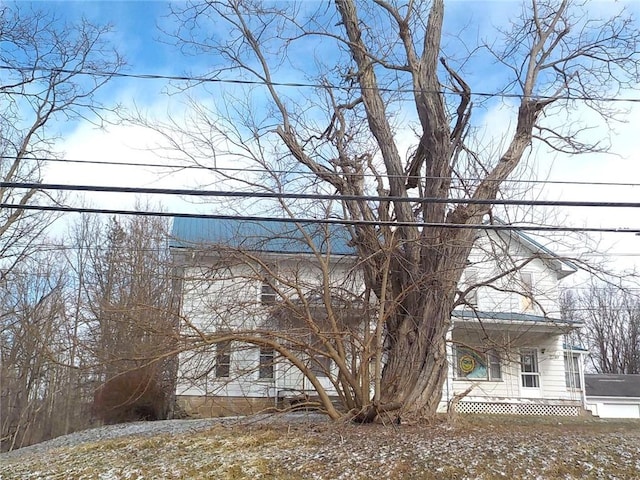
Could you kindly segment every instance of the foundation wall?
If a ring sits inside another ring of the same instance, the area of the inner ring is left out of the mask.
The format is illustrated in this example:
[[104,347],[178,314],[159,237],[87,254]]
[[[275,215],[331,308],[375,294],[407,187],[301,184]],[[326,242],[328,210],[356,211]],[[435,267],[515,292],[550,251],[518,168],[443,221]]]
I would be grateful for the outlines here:
[[230,397],[222,396],[177,396],[176,399],[178,405],[178,409],[181,415],[192,418],[204,418],[221,417],[241,415],[248,415],[273,410],[276,405],[273,398]]

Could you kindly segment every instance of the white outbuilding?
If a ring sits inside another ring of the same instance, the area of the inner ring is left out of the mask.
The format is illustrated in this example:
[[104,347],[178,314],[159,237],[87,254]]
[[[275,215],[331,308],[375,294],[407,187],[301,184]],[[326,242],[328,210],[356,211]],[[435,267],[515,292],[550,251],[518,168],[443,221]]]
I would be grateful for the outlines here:
[[585,374],[585,381],[587,408],[595,416],[602,418],[640,418],[640,374]]

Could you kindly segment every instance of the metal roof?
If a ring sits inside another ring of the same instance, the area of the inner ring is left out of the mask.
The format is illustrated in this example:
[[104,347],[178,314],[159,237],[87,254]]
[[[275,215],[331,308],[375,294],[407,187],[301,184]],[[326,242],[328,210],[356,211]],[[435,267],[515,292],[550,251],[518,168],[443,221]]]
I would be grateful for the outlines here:
[[640,397],[640,375],[634,374],[584,374],[586,396],[601,397]]
[[567,351],[588,353],[589,351],[588,349],[582,346],[578,345],[573,345],[565,343],[563,343],[563,350]]
[[[311,238],[314,245],[323,253],[331,252],[336,255],[356,255],[355,249],[350,245],[349,230],[342,224],[298,224],[282,221],[267,221],[181,217],[174,217],[170,245],[174,248],[195,248],[219,244],[234,248],[240,248],[251,251],[282,253],[313,253],[302,232],[306,232]],[[539,251],[569,269],[562,272],[562,277],[577,270],[575,265],[562,259],[550,250],[523,233],[516,230],[515,235],[533,250]],[[501,220],[495,219],[497,223],[504,224]]]
[[505,321],[527,322],[542,323],[553,323],[570,324],[577,323],[567,320],[537,315],[512,312],[499,312],[489,311],[467,310],[453,310],[452,316],[465,319],[469,318],[476,319],[485,319]]
[[323,253],[330,253],[336,255],[355,255],[355,249],[349,245],[349,231],[341,225],[313,224],[298,225],[288,222],[264,222],[230,219],[190,218],[177,217],[173,219],[172,235],[170,246],[174,248],[188,248],[211,247],[217,244],[254,252],[287,253],[314,253],[304,236],[308,235],[316,249]]

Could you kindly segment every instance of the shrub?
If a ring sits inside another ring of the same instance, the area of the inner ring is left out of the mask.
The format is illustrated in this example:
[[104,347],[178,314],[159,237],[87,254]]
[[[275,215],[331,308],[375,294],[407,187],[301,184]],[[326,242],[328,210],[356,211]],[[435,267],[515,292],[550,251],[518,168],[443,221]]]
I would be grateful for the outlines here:
[[169,395],[159,382],[156,370],[153,366],[148,366],[115,375],[98,388],[94,396],[93,410],[95,415],[106,424],[122,423],[143,420],[159,420],[167,417]]

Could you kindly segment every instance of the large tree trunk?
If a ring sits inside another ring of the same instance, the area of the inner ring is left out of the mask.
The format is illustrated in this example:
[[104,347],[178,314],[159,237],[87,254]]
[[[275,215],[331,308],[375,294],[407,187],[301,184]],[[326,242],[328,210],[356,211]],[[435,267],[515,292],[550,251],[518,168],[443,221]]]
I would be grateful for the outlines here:
[[439,236],[444,247],[437,250],[424,246],[420,264],[397,274],[396,280],[392,285],[397,302],[388,323],[388,352],[382,379],[381,406],[395,404],[402,412],[430,418],[435,413],[441,398],[442,388],[447,376],[446,335],[450,327],[451,311],[456,290],[473,242],[473,233],[469,230],[430,232]]
[[436,413],[447,371],[447,362],[445,344],[445,336],[449,323],[449,311],[444,302],[429,295],[419,317],[412,315],[406,315],[396,339],[388,354],[387,362],[383,371],[382,384],[381,406],[384,410],[385,405],[397,405],[402,413],[416,414],[421,417],[429,417]]

